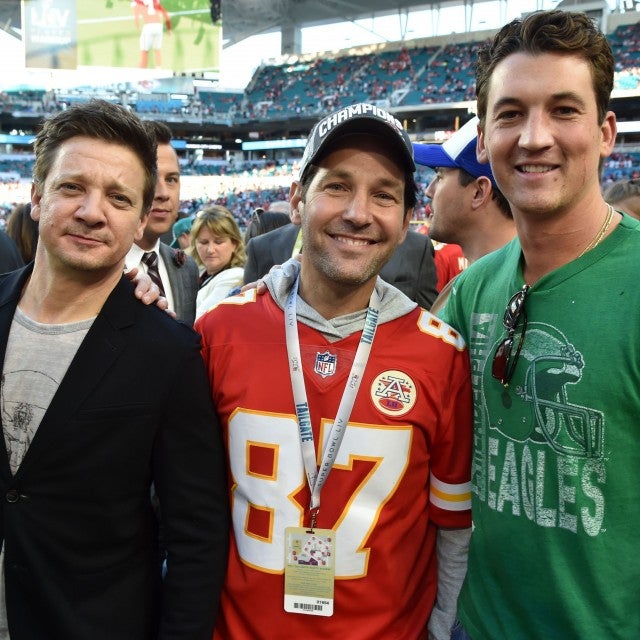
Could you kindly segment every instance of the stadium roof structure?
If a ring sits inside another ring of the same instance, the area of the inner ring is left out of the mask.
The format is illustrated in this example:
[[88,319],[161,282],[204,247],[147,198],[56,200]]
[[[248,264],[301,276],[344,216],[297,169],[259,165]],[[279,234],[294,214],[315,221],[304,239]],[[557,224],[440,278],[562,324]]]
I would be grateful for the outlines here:
[[[475,4],[480,4],[488,0],[434,0],[430,2],[423,0],[222,0],[222,11],[224,46],[230,46],[252,36],[271,32],[292,30],[340,22],[347,22],[374,17],[397,15],[402,24],[406,24],[406,17],[409,11],[426,10],[430,9],[436,11],[447,6],[464,6],[466,15],[471,16]],[[283,51],[283,53],[299,53],[299,51]],[[470,25],[470,17],[465,22]]]
[[20,3],[15,0],[0,0],[0,28],[11,35],[18,36],[21,24],[21,8]]

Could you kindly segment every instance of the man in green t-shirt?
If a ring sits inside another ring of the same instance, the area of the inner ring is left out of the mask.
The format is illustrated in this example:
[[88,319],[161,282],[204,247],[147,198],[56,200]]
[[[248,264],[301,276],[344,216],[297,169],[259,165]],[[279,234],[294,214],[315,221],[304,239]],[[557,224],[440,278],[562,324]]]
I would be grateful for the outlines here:
[[474,528],[470,544],[468,572],[458,603],[459,624],[452,637],[480,639],[631,638],[640,636],[640,610],[637,597],[640,567],[635,540],[640,522],[637,505],[640,500],[638,426],[640,411],[640,287],[636,286],[640,262],[640,222],[613,209],[601,196],[598,166],[612,151],[616,137],[616,115],[607,110],[613,82],[614,58],[605,37],[585,14],[559,11],[537,12],[505,25],[478,58],[477,77],[479,127],[478,159],[490,163],[497,183],[511,206],[519,237],[501,249],[475,262],[459,276],[441,316],[463,334],[469,348],[474,392],[475,438],[472,476]]

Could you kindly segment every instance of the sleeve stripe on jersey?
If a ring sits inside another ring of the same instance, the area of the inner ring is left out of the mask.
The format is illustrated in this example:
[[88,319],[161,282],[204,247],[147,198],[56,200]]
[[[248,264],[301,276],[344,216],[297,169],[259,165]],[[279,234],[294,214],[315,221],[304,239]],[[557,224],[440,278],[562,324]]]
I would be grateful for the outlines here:
[[459,484],[451,484],[440,481],[432,474],[430,474],[430,499],[431,503],[440,508],[450,511],[463,511],[471,508],[471,482],[467,482]]

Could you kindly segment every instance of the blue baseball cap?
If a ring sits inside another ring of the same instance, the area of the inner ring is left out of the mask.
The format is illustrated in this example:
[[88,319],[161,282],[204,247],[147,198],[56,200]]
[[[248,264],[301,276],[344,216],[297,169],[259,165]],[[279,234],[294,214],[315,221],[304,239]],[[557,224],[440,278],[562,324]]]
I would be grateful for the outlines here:
[[478,117],[474,117],[466,123],[447,140],[442,144],[427,144],[413,143],[415,163],[432,168],[441,167],[463,169],[473,176],[478,177],[484,176],[490,179],[495,188],[497,186],[489,163],[482,163],[478,162],[476,153]]

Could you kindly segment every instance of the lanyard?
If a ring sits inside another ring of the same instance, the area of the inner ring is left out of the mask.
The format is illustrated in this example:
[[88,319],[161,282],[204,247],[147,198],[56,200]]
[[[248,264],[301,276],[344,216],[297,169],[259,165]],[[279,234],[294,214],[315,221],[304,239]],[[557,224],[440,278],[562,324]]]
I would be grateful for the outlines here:
[[298,232],[294,246],[292,252],[291,257],[295,257],[297,254],[301,253],[302,249],[303,240],[302,237],[302,232],[301,228]]
[[333,425],[330,431],[319,470],[316,463],[315,447],[301,359],[296,312],[296,304],[299,278],[297,278],[285,304],[285,333],[291,380],[295,407],[298,424],[303,462],[308,483],[311,493],[310,509],[311,513],[311,527],[315,528],[316,518],[320,505],[320,493],[333,466],[344,435],[370,353],[378,322],[380,299],[375,287],[371,296],[362,333],[351,369]]

